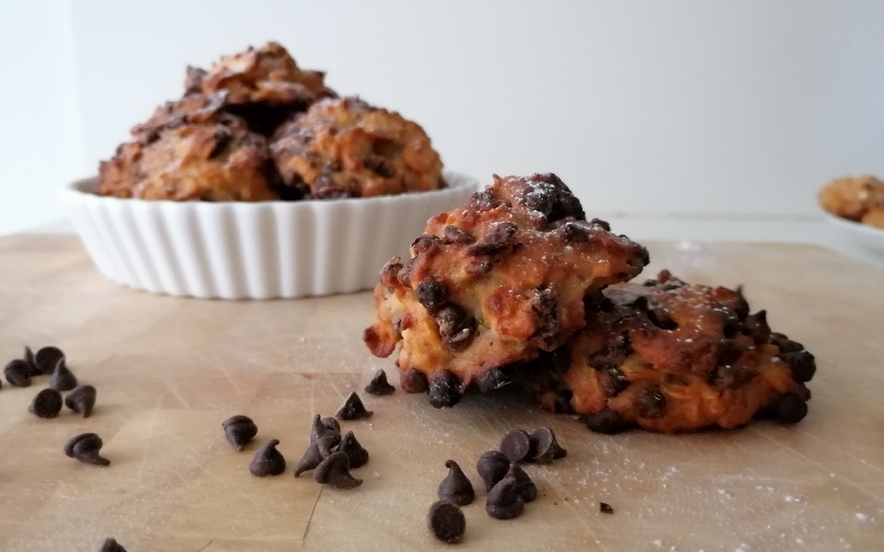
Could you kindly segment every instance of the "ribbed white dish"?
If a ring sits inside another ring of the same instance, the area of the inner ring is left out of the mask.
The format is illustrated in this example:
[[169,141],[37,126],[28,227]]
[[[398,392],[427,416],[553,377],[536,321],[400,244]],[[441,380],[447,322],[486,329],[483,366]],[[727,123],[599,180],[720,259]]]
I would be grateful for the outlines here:
[[285,202],[231,202],[223,203],[154,201],[96,196],[96,178],[84,179],[64,187],[60,196],[80,237],[100,272],[111,280],[127,286],[156,293],[203,298],[244,299],[297,298],[371,289],[379,280],[379,270],[393,255],[407,256],[411,241],[423,232],[429,218],[462,204],[477,187],[478,181],[462,174],[445,172],[447,188],[435,191],[367,198]]

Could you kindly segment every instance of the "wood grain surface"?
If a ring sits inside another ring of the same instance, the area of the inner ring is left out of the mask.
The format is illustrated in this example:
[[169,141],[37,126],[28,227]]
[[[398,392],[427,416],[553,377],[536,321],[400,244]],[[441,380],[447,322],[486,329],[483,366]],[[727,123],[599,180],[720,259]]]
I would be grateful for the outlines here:
[[[461,550],[788,551],[882,550],[884,539],[884,273],[816,247],[732,244],[652,243],[648,275],[665,266],[687,281],[733,286],[742,283],[753,309],[767,308],[772,327],[805,344],[818,357],[809,416],[794,428],[759,422],[740,430],[674,436],[635,432],[614,436],[594,435],[572,419],[524,406],[518,397],[469,396],[453,409],[433,410],[423,397],[397,392],[389,397],[363,396],[373,418],[344,424],[372,454],[368,465],[353,472],[366,482],[351,492],[320,487],[308,474],[293,478],[291,471],[305,449],[312,414],[332,415],[348,392],[362,389],[375,369],[384,368],[398,386],[392,359],[374,359],[361,342],[361,333],[372,317],[370,293],[290,301],[232,302],[168,298],[125,289],[102,279],[75,237],[22,235],[0,239],[0,361],[19,357],[24,346],[59,345],[79,379],[98,388],[98,402],[92,418],[84,419],[65,409],[57,419],[42,420],[27,412],[30,400],[49,380],[41,377],[28,389],[4,385],[0,393],[0,551],[93,551],[110,535],[132,552],[166,551],[425,550],[449,548],[431,538],[424,520],[449,457],[458,461],[480,490],[474,461],[510,428],[553,427],[570,454],[552,465],[525,467],[541,491],[519,519],[498,522],[484,514],[484,492],[464,510],[468,526]],[[103,454],[113,463],[105,468],[78,463],[62,454],[67,438],[88,430],[104,438]],[[258,445],[275,437],[290,466],[283,476],[260,479],[246,469]],[[260,428],[256,441],[241,453],[225,442],[220,422],[232,414],[249,414]],[[613,516],[598,513],[602,500],[615,508]]]

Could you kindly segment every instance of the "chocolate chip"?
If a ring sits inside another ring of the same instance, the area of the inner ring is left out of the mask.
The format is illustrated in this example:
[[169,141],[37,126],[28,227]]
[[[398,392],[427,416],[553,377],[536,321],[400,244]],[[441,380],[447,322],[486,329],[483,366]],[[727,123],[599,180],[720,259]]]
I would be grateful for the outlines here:
[[460,467],[455,461],[450,459],[445,462],[445,467],[449,469],[447,477],[439,484],[437,492],[439,499],[443,501],[448,501],[460,506],[464,506],[473,502],[475,498],[475,492],[473,486]]
[[749,305],[743,294],[743,285],[738,285],[735,291],[736,299],[736,306],[734,307],[734,311],[739,319],[742,320],[746,319],[749,314]]
[[547,287],[536,288],[531,304],[532,310],[536,318],[536,328],[532,338],[538,339],[545,344],[548,348],[552,348],[561,331],[561,325],[558,315],[558,295],[554,289]]
[[418,284],[414,289],[416,297],[421,305],[424,306],[429,313],[433,314],[443,307],[448,299],[448,290],[445,284],[437,279],[429,277]]
[[[258,431],[258,428],[252,419],[243,415],[235,415],[222,422],[222,426],[227,440],[233,447],[240,451],[254,438]],[[71,395],[69,395],[66,400],[70,399]]]
[[429,385],[426,375],[416,368],[409,368],[408,370],[400,375],[400,385],[406,393],[424,393],[428,391]]
[[529,210],[538,212],[543,215],[547,222],[551,223],[569,217],[579,220],[585,220],[585,214],[579,200],[573,194],[567,185],[553,173],[535,174],[529,177],[530,189],[525,195],[524,204]]
[[766,310],[761,310],[756,313],[748,316],[744,319],[744,333],[752,337],[755,344],[759,344],[767,342],[770,336],[771,331],[766,319]]
[[29,346],[25,346],[23,358],[28,365],[30,370],[30,374],[32,377],[44,374],[43,373],[42,370],[38,367],[36,363],[34,354]]
[[315,481],[321,484],[328,484],[339,489],[348,489],[358,487],[363,481],[352,476],[349,471],[350,466],[348,456],[342,452],[336,452],[331,454],[326,458],[314,469],[313,474]]
[[369,462],[369,454],[367,450],[363,448],[359,442],[357,441],[353,432],[348,432],[343,438],[337,451],[343,453],[349,458],[349,468],[355,469],[363,466]]
[[52,374],[59,360],[65,356],[61,350],[55,347],[45,347],[38,350],[34,358],[35,365],[37,366],[42,373],[47,375]]
[[604,231],[610,232],[611,228],[609,223],[601,219],[597,218],[593,218],[590,222],[589,221],[590,225],[597,225],[601,227]]
[[4,374],[8,382],[14,386],[21,387],[28,387],[31,383],[31,369],[26,360],[22,359],[15,359],[7,363],[4,369]]
[[639,416],[648,419],[656,419],[662,417],[666,412],[666,400],[664,396],[656,386],[651,386],[642,391],[636,399],[636,408]]
[[486,492],[504,478],[509,469],[510,462],[506,455],[497,451],[488,451],[483,454],[477,462],[477,471],[485,484]]
[[263,444],[257,451],[249,466],[249,470],[252,475],[260,477],[273,476],[279,475],[285,471],[286,462],[283,456],[276,448],[280,440],[274,439]]
[[467,312],[463,307],[453,303],[448,303],[435,314],[435,318],[443,344],[446,348],[452,351],[460,351],[467,347],[471,342],[476,330],[476,320],[471,316]]
[[455,374],[447,370],[441,370],[435,373],[429,384],[429,402],[434,408],[452,407],[458,403],[461,399],[460,386],[460,382]]
[[773,409],[773,417],[777,422],[785,424],[794,424],[799,422],[806,416],[808,409],[806,402],[795,393],[784,393],[777,401]]
[[125,548],[121,545],[113,538],[107,538],[102,545],[99,552],[127,552]]
[[225,151],[232,140],[233,136],[230,130],[222,126],[218,126],[213,134],[214,144],[208,155],[208,159],[213,159],[218,157]]
[[614,514],[614,510],[608,503],[602,502],[600,504],[600,512],[602,513],[609,514]]
[[389,384],[384,370],[378,370],[369,383],[364,389],[366,393],[377,396],[389,395],[395,392],[395,387]]
[[793,378],[797,381],[803,383],[810,381],[814,377],[816,369],[815,358],[813,354],[805,350],[779,354],[779,358],[790,366]]
[[488,232],[475,243],[471,245],[467,248],[467,254],[475,256],[487,256],[500,254],[512,249],[514,242],[515,235],[518,230],[518,226],[513,222],[509,221],[503,221],[499,222],[494,222],[489,225]]
[[778,347],[780,354],[784,353],[797,352],[805,349],[801,343],[790,340],[785,334],[775,332],[771,332],[771,342]]
[[84,463],[92,464],[102,466],[108,466],[110,461],[100,456],[100,450],[103,445],[102,439],[96,433],[83,433],[72,438],[65,444],[64,449],[65,454],[69,457]]
[[592,238],[592,233],[585,223],[581,223],[570,221],[563,224],[560,228],[560,230],[563,234],[566,243],[588,243]]
[[609,434],[617,434],[628,428],[626,422],[618,412],[606,407],[605,409],[599,412],[587,415],[582,418],[588,429],[596,433]]
[[512,383],[512,378],[499,368],[494,368],[483,371],[476,377],[476,383],[478,388],[481,392],[486,393]]
[[35,396],[29,408],[29,411],[41,418],[54,418],[60,413],[62,406],[62,396],[57,390],[51,389],[43,389]]
[[477,240],[470,232],[453,225],[447,225],[444,229],[444,243],[455,245],[468,245],[473,243]]
[[503,438],[499,448],[501,453],[503,453],[510,462],[523,462],[528,459],[531,452],[531,439],[526,431],[519,429],[515,429],[508,432]]
[[647,312],[647,316],[652,323],[659,328],[665,330],[675,330],[678,326],[676,321],[672,319],[670,313],[664,308],[659,307],[651,309]]
[[78,382],[75,376],[67,367],[65,361],[65,357],[61,357],[58,361],[50,379],[50,388],[60,391],[70,391],[77,387]]
[[716,368],[710,383],[718,390],[735,389],[741,387],[752,380],[757,375],[756,371],[747,367],[739,365],[724,365]]
[[533,431],[531,435],[532,448],[533,454],[531,458],[532,462],[540,464],[547,464],[552,462],[553,460],[562,458],[567,455],[567,451],[559,445],[553,430],[547,427],[541,427]]
[[367,419],[373,416],[373,412],[367,410],[356,392],[351,392],[346,399],[335,415],[338,419],[350,421],[353,420]]
[[332,453],[332,449],[335,445],[332,439],[332,434],[330,433],[311,442],[304,454],[295,467],[294,476],[298,478],[301,473],[315,469],[320,463]]
[[435,503],[430,507],[427,518],[428,526],[430,530],[437,539],[448,544],[453,544],[458,542],[462,539],[465,532],[465,517],[460,508],[455,504],[443,500]]
[[721,366],[726,366],[734,363],[743,355],[743,349],[737,345],[735,341],[731,339],[724,339],[719,343],[716,358],[716,365]]
[[423,234],[415,239],[412,243],[411,249],[415,256],[423,254],[428,254],[438,249],[441,241],[439,237],[429,234]]
[[615,397],[629,386],[630,382],[626,378],[622,371],[616,367],[613,366],[598,370],[598,379],[600,388],[604,392],[606,397]]
[[321,417],[318,413],[313,419],[311,429],[310,444],[321,438],[326,438],[331,443],[331,447],[337,446],[340,442],[341,438],[340,431],[340,426],[336,419],[329,417]]
[[486,512],[493,518],[502,520],[511,519],[517,517],[523,513],[525,503],[518,491],[518,483],[514,477],[505,477],[488,492],[486,499]]
[[526,504],[536,499],[538,491],[536,486],[526,472],[516,463],[512,463],[504,479],[511,478],[515,480],[515,490]]
[[90,417],[96,402],[97,391],[92,385],[83,385],[76,388],[65,397],[64,403],[67,407],[75,412],[82,414],[84,418]]

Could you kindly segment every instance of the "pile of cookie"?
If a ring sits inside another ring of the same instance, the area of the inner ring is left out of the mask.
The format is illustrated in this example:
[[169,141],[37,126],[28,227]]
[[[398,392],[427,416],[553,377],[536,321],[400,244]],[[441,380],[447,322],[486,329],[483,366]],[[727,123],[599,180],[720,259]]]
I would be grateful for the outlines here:
[[146,121],[132,128],[130,140],[119,146],[114,157],[99,164],[98,194],[107,196],[153,200],[194,201],[261,201],[363,197],[433,190],[444,186],[441,160],[421,126],[395,112],[377,108],[356,97],[339,98],[337,93],[326,85],[324,72],[301,69],[283,46],[274,42],[220,59],[208,70],[188,66],[182,98],[164,104]]
[[610,434],[632,427],[665,432],[691,431],[710,426],[733,428],[747,423],[754,417],[766,417],[791,425],[806,416],[810,392],[805,385],[815,375],[815,358],[803,345],[769,329],[764,309],[753,313],[740,289],[687,284],[665,270],[641,284],[631,282],[649,262],[648,250],[624,236],[613,234],[607,222],[587,218],[580,202],[565,183],[551,173],[499,178],[460,207],[430,219],[424,234],[414,240],[409,259],[394,258],[383,268],[375,292],[375,321],[364,333],[364,341],[374,355],[386,358],[399,346],[397,362],[404,391],[427,394],[433,407],[452,407],[471,389],[487,392],[513,384],[533,394],[550,411],[581,415],[591,430]]

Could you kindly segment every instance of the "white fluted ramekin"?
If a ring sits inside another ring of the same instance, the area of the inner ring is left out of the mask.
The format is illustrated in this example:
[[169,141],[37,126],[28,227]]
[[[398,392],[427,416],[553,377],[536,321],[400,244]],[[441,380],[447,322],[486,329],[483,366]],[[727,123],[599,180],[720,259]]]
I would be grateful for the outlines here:
[[379,280],[379,270],[392,256],[407,256],[411,241],[423,232],[429,218],[462,204],[477,187],[477,180],[459,173],[445,172],[446,188],[434,191],[367,198],[284,202],[183,202],[122,199],[95,195],[96,178],[77,181],[63,188],[61,198],[82,241],[100,272],[112,281],[149,292],[201,298],[246,299],[294,298],[353,292],[372,288]]

